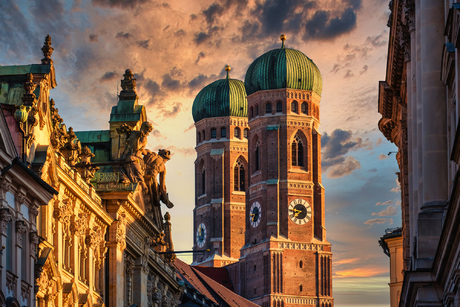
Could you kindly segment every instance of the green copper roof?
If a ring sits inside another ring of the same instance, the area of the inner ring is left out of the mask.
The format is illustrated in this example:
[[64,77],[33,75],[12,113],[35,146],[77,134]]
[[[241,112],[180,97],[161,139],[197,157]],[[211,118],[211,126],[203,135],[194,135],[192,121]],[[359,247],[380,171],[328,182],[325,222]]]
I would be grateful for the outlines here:
[[289,49],[282,47],[282,48],[269,51],[258,58],[251,64],[247,71],[245,79],[246,91],[249,96],[258,91],[285,88],[307,90],[312,90],[321,96],[322,90],[322,79],[320,71],[310,58],[301,52],[293,49]]
[[230,116],[247,117],[247,103],[245,86],[243,81],[227,78],[218,80],[208,85],[199,92],[194,101],[192,111],[194,121],[197,122],[205,118],[213,117]]
[[0,66],[0,75],[21,75],[29,73],[36,74],[45,74],[50,73],[50,65],[34,64],[30,64],[32,65],[24,65],[4,66]]
[[144,106],[138,104],[138,99],[134,100],[119,100],[117,106],[112,107],[112,110],[110,116],[110,122],[121,122],[138,121],[141,119],[141,115],[145,110]]

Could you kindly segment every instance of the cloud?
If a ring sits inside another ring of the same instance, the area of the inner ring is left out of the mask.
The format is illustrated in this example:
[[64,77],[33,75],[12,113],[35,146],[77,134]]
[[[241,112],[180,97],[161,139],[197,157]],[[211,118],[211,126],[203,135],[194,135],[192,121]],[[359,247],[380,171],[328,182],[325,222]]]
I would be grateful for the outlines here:
[[96,34],[91,33],[90,35],[89,33],[89,38],[90,42],[98,42],[98,35]]
[[379,137],[376,142],[375,145],[378,146],[382,144],[383,142],[382,138]]
[[362,75],[367,72],[368,68],[368,65],[364,65],[362,69],[359,73],[359,75]]
[[384,268],[372,267],[367,267],[365,268],[358,268],[346,270],[339,270],[334,272],[333,275],[334,278],[361,277],[362,278],[365,277],[371,277],[381,275],[387,273],[388,273],[388,269]]
[[326,174],[327,178],[338,178],[351,174],[354,170],[362,168],[361,167],[361,163],[354,158],[355,157],[347,156],[343,163],[335,165],[329,168]]
[[149,0],[92,0],[93,5],[110,8],[111,8],[132,9],[138,7],[142,4],[149,2]]
[[391,218],[385,219],[387,218],[372,218],[374,219],[370,219],[364,222],[365,225],[373,226],[375,224],[380,224],[389,223],[390,226],[393,222],[393,219]]
[[373,169],[369,169],[368,172],[374,173],[378,171],[376,168],[371,168]]
[[385,35],[387,35],[387,31],[385,31],[381,34],[376,36],[368,36],[366,39],[366,43],[368,43],[372,45],[374,47],[379,47],[386,46],[388,42],[385,39]]
[[150,39],[145,39],[147,40],[141,40],[136,42],[136,45],[142,48],[149,50],[150,44]]
[[312,18],[306,22],[304,40],[312,39],[316,39],[323,40],[330,39],[334,38],[351,31],[356,27],[356,14],[353,8],[349,7],[344,10],[340,15],[341,16],[332,17],[331,12],[323,10],[316,11]]
[[173,79],[170,74],[166,74],[164,75],[163,76],[163,80],[161,86],[166,88],[169,90],[176,90],[180,88],[181,86],[180,81],[176,79]]
[[344,75],[344,79],[350,78],[354,76],[354,74],[349,68],[346,72],[345,77]]
[[120,32],[118,32],[115,37],[115,38],[122,39],[127,39],[132,38],[132,35],[129,33],[125,33],[122,31]]
[[170,109],[162,109],[162,116],[168,118],[173,118],[177,116],[180,112],[182,108],[182,104],[178,102],[174,102],[171,107]]
[[385,154],[383,154],[383,153],[379,155],[378,158],[380,160],[385,160],[389,158],[389,156]]
[[397,212],[396,207],[390,206],[389,206],[384,210],[383,211],[376,213],[378,212],[374,212],[370,215],[375,216],[393,216],[397,214]]
[[389,191],[396,193],[400,193],[401,191],[400,184],[397,178],[395,179],[396,183],[396,187],[393,188]]
[[118,73],[114,72],[107,72],[101,77],[100,82],[104,82],[111,81],[115,79],[119,76]]
[[372,143],[367,139],[363,141],[362,138],[352,138],[352,131],[347,131],[340,129],[335,129],[330,135],[326,132],[321,136],[322,150],[322,167],[324,172],[330,167],[344,164],[347,158],[347,165],[342,165],[342,171],[347,167],[353,166],[360,168],[359,162],[355,158],[349,157],[345,157],[347,153],[363,148],[367,150],[372,150]]
[[159,150],[160,149],[167,149],[171,151],[171,155],[173,158],[175,154],[178,154],[182,156],[182,157],[186,157],[195,155],[196,153],[195,149],[192,147],[180,147],[172,146],[158,145],[153,149],[155,152]]
[[193,122],[189,127],[184,130],[184,134],[185,133],[191,130],[195,127],[195,125]]
[[339,266],[345,264],[350,264],[358,262],[361,259],[359,258],[347,258],[349,259],[336,260],[333,262],[333,266]]
[[391,200],[387,200],[389,201],[381,202],[377,202],[375,206],[388,205],[393,203],[393,201]]

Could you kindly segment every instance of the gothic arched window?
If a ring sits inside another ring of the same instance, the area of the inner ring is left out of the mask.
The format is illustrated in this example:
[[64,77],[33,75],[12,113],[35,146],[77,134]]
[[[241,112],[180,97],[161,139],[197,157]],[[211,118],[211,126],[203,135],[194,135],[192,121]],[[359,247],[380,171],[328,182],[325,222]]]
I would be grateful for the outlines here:
[[292,155],[292,166],[304,166],[303,155],[304,157],[303,148],[303,144],[301,139],[297,134],[292,142],[292,151],[291,149]]
[[211,130],[211,138],[216,138],[216,130],[217,129],[213,128]]
[[272,111],[272,107],[271,103],[267,103],[266,106],[266,114],[270,114]]
[[249,131],[248,127],[247,129],[246,127],[244,130],[244,138],[248,139]]
[[238,159],[234,167],[234,191],[245,191],[245,170],[242,161],[239,159]]
[[282,112],[282,103],[281,102],[277,102],[276,107],[276,111],[277,113]]
[[308,106],[306,102],[303,102],[301,105],[301,112],[304,114],[308,115]]
[[291,104],[291,110],[293,113],[297,113],[298,112],[297,109],[298,105],[296,101],[293,101]]
[[226,138],[226,129],[227,128],[223,127],[221,129],[221,138]]

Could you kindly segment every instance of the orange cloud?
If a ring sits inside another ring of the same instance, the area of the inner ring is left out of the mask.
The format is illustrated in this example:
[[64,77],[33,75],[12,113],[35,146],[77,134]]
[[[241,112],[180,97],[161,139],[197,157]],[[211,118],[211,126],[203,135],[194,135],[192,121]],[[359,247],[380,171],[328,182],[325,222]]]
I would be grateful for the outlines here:
[[359,268],[347,270],[336,271],[333,275],[334,278],[338,278],[357,277],[372,277],[380,275],[388,272],[388,268],[385,268],[373,267],[371,268]]
[[350,259],[346,259],[335,261],[333,262],[333,266],[338,266],[344,264],[349,264],[357,262],[357,261],[361,259],[359,258],[348,258]]

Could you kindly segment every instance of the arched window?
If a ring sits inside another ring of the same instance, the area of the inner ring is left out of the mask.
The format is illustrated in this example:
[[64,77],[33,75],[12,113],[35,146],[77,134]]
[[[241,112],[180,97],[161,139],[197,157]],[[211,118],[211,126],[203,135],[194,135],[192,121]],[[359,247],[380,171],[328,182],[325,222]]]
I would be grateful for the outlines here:
[[198,138],[198,143],[201,143],[201,134],[199,131],[197,136]]
[[260,142],[257,142],[255,150],[255,171],[260,170]]
[[259,116],[259,107],[260,106],[256,105],[256,112],[255,110],[256,116]]
[[276,107],[276,111],[277,113],[282,112],[282,103],[281,102],[277,102]]
[[249,131],[248,127],[247,129],[246,127],[244,130],[244,138],[248,139]]
[[297,134],[292,142],[292,166],[304,166],[303,155],[303,144],[301,139]]
[[266,106],[266,114],[270,114],[272,111],[272,107],[271,103],[267,103]]
[[301,112],[304,114],[308,115],[308,106],[306,102],[303,102],[301,105]]
[[216,130],[217,129],[213,128],[211,130],[211,138],[216,138]]
[[223,127],[221,129],[221,138],[226,138],[226,129],[227,128]]
[[238,158],[234,167],[234,191],[245,191],[245,172],[243,164],[241,160],[239,159]]
[[254,111],[252,106],[250,109],[250,118],[252,119],[254,116]]
[[206,169],[204,168],[202,169],[201,180],[201,195],[206,194]]
[[203,141],[206,141],[205,134],[205,130],[202,131]]
[[298,105],[296,101],[293,101],[291,104],[291,110],[293,113],[297,113],[298,111],[297,109]]
[[235,127],[234,130],[234,137],[239,139],[240,137],[240,129],[239,127]]

